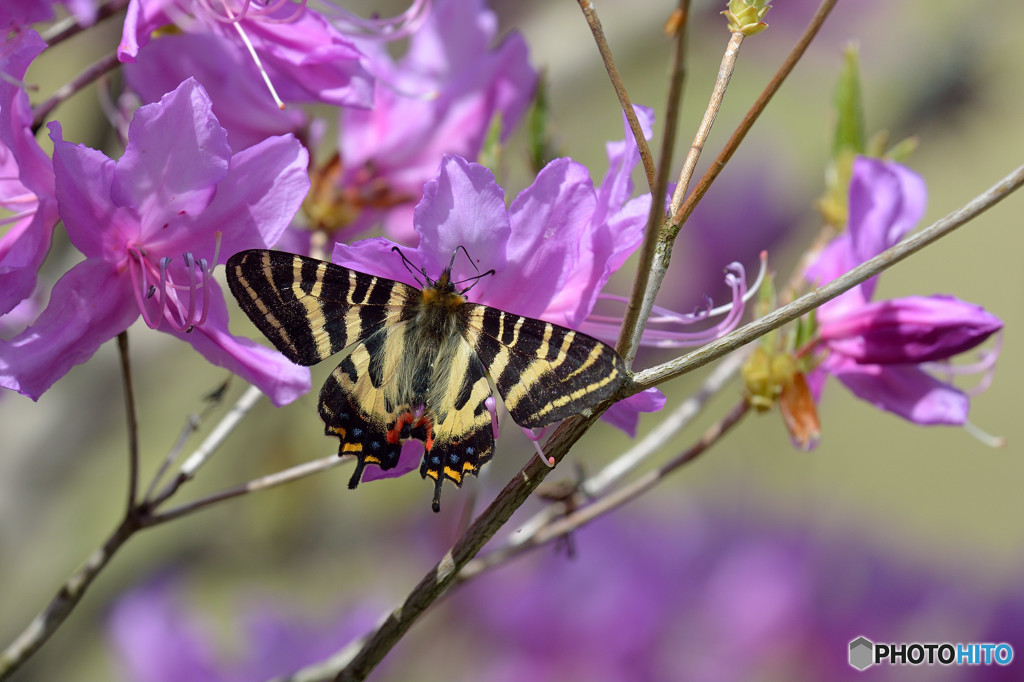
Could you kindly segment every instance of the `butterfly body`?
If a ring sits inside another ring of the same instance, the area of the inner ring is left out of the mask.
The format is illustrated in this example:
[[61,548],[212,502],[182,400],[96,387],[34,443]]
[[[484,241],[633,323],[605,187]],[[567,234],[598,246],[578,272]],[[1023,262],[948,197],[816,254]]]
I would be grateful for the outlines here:
[[449,269],[421,289],[317,260],[275,251],[255,250],[238,253],[227,261],[228,283],[243,310],[282,353],[299,364],[313,364],[345,348],[352,347],[325,383],[320,394],[319,410],[327,435],[340,438],[339,454],[356,456],[358,463],[348,486],[356,487],[368,463],[386,470],[397,466],[403,442],[411,437],[422,441],[426,449],[419,472],[435,481],[434,510],[438,510],[441,482],[446,478],[460,486],[465,475],[476,472],[493,454],[494,442],[491,415],[485,401],[492,395],[488,375],[494,381],[513,419],[523,427],[537,428],[568,417],[610,396],[626,378],[622,361],[611,348],[590,337],[553,324],[470,302],[452,283]]

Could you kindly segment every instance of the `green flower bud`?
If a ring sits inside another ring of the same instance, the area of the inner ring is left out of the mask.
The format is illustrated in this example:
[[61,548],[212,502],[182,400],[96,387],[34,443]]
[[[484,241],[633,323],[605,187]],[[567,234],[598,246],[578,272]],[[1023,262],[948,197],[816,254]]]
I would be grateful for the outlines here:
[[771,7],[767,0],[729,0],[728,9],[721,13],[727,17],[729,31],[733,33],[740,33],[746,36],[751,36],[761,32],[769,26],[762,20]]

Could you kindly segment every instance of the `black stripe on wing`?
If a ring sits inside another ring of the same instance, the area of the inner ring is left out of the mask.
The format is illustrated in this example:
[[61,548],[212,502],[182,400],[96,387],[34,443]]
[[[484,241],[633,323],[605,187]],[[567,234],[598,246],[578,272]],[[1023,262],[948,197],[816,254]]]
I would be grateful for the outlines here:
[[551,323],[510,313],[480,305],[467,304],[464,335],[491,376],[513,420],[522,427],[538,428],[580,413],[612,395],[625,381],[625,364],[613,348],[585,334]]
[[312,365],[356,342],[366,338],[385,325],[400,321],[406,303],[419,297],[420,291],[401,283],[355,271],[323,261],[283,252],[268,250],[250,250],[234,254],[226,263],[228,285],[243,311],[280,352],[297,364]]

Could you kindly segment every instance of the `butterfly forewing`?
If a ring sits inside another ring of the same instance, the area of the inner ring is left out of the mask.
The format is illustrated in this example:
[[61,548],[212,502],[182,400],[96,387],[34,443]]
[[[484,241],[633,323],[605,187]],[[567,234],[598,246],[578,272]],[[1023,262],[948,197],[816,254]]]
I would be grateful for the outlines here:
[[312,365],[338,352],[356,341],[367,337],[382,327],[397,322],[410,296],[419,297],[419,291],[402,283],[362,273],[321,261],[283,252],[264,250],[251,250],[237,253],[226,262],[228,284],[243,311],[280,352],[297,364]]
[[625,365],[614,349],[587,335],[552,323],[517,315],[486,306],[468,304],[467,309],[467,323],[464,334],[491,376],[513,420],[522,427],[538,428],[577,414],[611,396],[622,384],[625,378]]

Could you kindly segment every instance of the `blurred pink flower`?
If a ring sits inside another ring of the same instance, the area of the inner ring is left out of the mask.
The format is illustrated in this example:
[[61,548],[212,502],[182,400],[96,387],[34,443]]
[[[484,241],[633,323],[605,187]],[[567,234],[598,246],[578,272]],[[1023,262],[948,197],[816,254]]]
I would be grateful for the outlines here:
[[[173,24],[189,33],[209,34],[223,41],[230,49],[248,54],[249,45],[259,58],[276,90],[284,101],[316,101],[328,104],[365,107],[372,105],[373,79],[362,63],[362,54],[355,44],[318,13],[302,4],[283,2],[266,3],[237,0],[209,3],[192,0],[130,0],[118,53],[121,61],[128,62],[150,58],[144,50],[157,29]],[[246,68],[237,72],[234,77],[259,81],[261,77],[254,62],[250,59]],[[160,60],[174,73],[180,72],[173,62],[177,55],[161,51],[151,57]]]
[[402,242],[413,237],[413,208],[421,196],[423,185],[435,174],[439,158],[446,153],[476,161],[493,118],[500,116],[500,141],[504,141],[522,118],[531,101],[538,76],[529,64],[526,43],[518,33],[507,34],[496,47],[497,17],[481,0],[437,0],[419,30],[412,35],[407,52],[396,62],[380,42],[357,41],[377,82],[372,108],[366,110],[346,109],[341,111],[339,145],[341,172],[337,185],[350,198],[352,222],[344,228],[343,235],[358,235],[383,221],[385,232]]
[[49,250],[53,229],[58,219],[52,163],[38,144],[32,131],[32,113],[27,95],[20,82],[33,59],[46,47],[38,33],[26,30],[9,33],[0,50],[0,71],[7,77],[0,79],[0,205],[6,214],[0,224],[0,303],[0,315],[6,314],[34,292],[38,269]]
[[[914,297],[870,302],[877,284],[877,276],[822,306],[817,312],[818,334],[815,350],[825,353],[824,361],[807,377],[813,392],[819,398],[826,376],[833,375],[858,397],[910,421],[923,425],[947,424],[960,425],[966,423],[970,399],[962,390],[931,375],[932,363],[947,360],[977,346],[1003,327],[1000,320],[980,307],[949,296]],[[926,198],[925,184],[918,176],[899,164],[861,157],[855,161],[850,189],[848,229],[827,246],[805,275],[812,282],[824,284],[897,243],[913,228],[923,214]],[[993,366],[997,353],[988,353],[983,364],[986,370]]]
[[289,402],[310,389],[309,373],[268,348],[229,334],[227,306],[212,275],[219,240],[228,252],[272,245],[284,230],[308,190],[306,151],[291,137],[272,138],[233,156],[202,87],[189,79],[158,103],[139,108],[132,122],[126,152],[116,163],[96,150],[63,141],[59,124],[51,122],[57,199],[70,241],[87,257],[57,281],[45,310],[30,328],[0,345],[0,385],[36,399],[73,366],[89,359],[101,344],[124,331],[142,314],[148,325],[187,341],[210,362],[226,368],[263,389],[277,405]]

